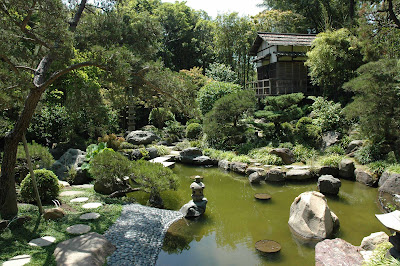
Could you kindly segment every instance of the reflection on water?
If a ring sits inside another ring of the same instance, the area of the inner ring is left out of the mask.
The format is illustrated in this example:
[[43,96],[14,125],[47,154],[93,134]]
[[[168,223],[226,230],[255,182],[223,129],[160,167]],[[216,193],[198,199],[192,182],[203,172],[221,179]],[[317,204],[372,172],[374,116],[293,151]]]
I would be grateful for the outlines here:
[[[307,183],[295,182],[278,184],[263,184],[259,186],[251,186],[245,177],[231,173],[227,173],[217,168],[205,168],[176,165],[174,171],[180,178],[180,186],[178,191],[164,193],[163,197],[168,208],[178,209],[191,199],[189,186],[192,181],[191,176],[200,175],[204,177],[205,188],[204,193],[208,200],[207,210],[204,216],[194,220],[183,219],[171,227],[165,239],[163,248],[156,265],[314,265],[314,251],[313,247],[299,243],[292,237],[288,224],[290,206],[294,199],[303,192],[317,189],[315,180]],[[374,232],[385,230],[381,224],[375,218],[374,214],[380,212],[375,202],[377,190],[351,181],[342,180],[342,186],[338,197],[327,197],[329,207],[339,218],[341,226],[337,236],[342,238],[354,245],[360,245],[362,238]],[[255,242],[264,239],[276,240],[283,247],[279,254],[261,256],[254,248]],[[268,201],[259,201],[254,198],[255,193],[269,193],[273,198]]]

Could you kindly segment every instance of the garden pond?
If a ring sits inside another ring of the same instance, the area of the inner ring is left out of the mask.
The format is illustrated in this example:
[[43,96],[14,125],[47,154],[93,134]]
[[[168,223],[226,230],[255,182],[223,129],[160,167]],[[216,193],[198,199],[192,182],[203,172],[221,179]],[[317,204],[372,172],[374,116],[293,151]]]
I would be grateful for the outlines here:
[[[169,191],[162,194],[167,208],[177,210],[191,199],[191,191],[189,187],[195,175],[200,175],[204,177],[205,188],[204,193],[208,200],[207,210],[203,216],[196,220],[189,220],[183,219],[172,225],[165,238],[163,247],[156,265],[309,265],[314,265],[314,246],[301,243],[292,236],[288,225],[290,206],[296,197],[302,193],[308,191],[317,190],[316,180],[304,182],[268,183],[255,186],[249,183],[247,177],[230,172],[225,172],[218,168],[195,167],[177,164],[174,169],[180,180],[178,191]],[[327,197],[329,208],[338,216],[340,223],[340,229],[336,236],[345,240],[354,245],[360,245],[362,239],[372,233],[386,230],[373,215],[380,212],[377,203],[377,189],[368,187],[357,182],[343,180],[338,197]],[[256,241],[264,239],[275,240],[281,244],[282,250],[278,253],[262,257],[254,248]],[[273,197],[269,200],[263,202],[254,198],[255,193],[268,193]],[[132,196],[136,197],[143,204],[147,196],[135,192]]]

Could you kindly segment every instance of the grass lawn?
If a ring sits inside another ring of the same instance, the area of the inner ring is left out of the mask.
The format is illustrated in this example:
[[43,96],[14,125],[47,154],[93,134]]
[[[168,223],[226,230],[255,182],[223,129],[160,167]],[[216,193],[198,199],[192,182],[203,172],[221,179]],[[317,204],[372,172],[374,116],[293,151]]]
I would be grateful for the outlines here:
[[[66,228],[72,225],[79,224],[86,224],[92,227],[91,232],[95,232],[102,234],[114,223],[121,213],[123,200],[117,199],[112,199],[94,192],[93,188],[85,189],[80,189],[74,188],[72,189],[85,192],[75,196],[58,197],[66,214],[64,218],[54,221],[46,220],[38,214],[38,209],[35,205],[27,204],[21,204],[19,207],[19,216],[29,215],[32,219],[21,226],[12,224],[4,231],[0,233],[0,266],[4,262],[13,257],[19,255],[28,254],[32,256],[31,262],[26,265],[56,265],[53,255],[53,253],[58,243],[76,236],[66,232]],[[44,247],[33,247],[27,244],[31,240],[43,236],[52,236],[56,238],[56,242],[50,246]],[[96,220],[91,220],[87,221],[78,219],[80,215],[88,212],[98,212],[101,216]],[[100,208],[87,210],[80,207],[87,202],[100,202],[104,204]],[[88,197],[89,201],[82,203],[70,203],[70,200],[77,197]],[[44,205],[45,209],[54,207],[54,205]]]

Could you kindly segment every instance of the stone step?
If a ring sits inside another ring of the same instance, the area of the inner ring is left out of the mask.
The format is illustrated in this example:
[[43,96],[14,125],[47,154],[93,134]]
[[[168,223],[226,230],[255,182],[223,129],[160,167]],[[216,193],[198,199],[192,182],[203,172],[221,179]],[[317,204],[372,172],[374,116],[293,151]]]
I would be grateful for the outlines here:
[[162,163],[164,167],[173,168],[175,166],[175,162],[162,162]]
[[163,156],[161,157],[157,157],[153,159],[150,160],[150,162],[156,163],[169,162],[174,159],[173,158],[172,156]]

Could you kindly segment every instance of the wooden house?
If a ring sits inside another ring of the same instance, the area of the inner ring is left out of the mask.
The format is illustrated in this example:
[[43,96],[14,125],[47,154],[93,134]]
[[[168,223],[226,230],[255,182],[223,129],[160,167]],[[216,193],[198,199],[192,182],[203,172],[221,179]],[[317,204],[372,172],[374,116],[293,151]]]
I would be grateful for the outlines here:
[[307,95],[312,95],[317,93],[317,88],[310,84],[307,72],[307,68],[304,64],[307,58],[305,53],[311,48],[311,44],[317,35],[309,34],[273,33],[258,32],[256,39],[253,44],[250,51],[250,55],[256,57],[254,61],[257,67],[257,81],[252,86],[256,91],[256,96],[260,98],[270,95],[278,95],[301,92]]

